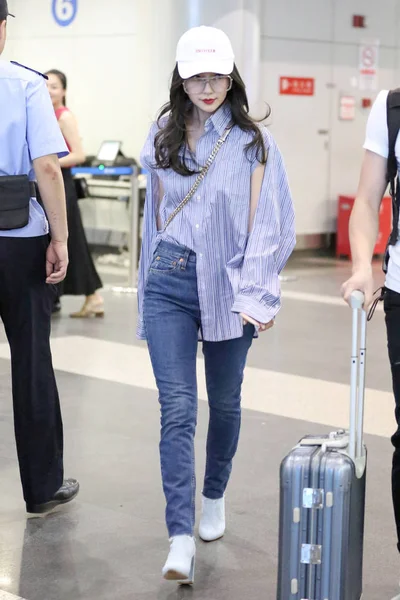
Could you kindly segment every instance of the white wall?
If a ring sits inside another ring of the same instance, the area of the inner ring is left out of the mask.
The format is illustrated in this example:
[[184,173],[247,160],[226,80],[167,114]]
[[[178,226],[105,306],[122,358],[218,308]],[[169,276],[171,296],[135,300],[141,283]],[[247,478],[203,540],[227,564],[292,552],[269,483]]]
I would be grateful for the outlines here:
[[[174,65],[175,46],[179,37],[190,25],[207,24],[224,28],[232,39],[239,67],[247,83],[253,113],[259,115],[263,101],[269,103],[273,110],[270,126],[284,154],[296,206],[298,234],[311,234],[334,231],[338,193],[354,194],[357,186],[365,127],[368,111],[360,107],[362,97],[375,97],[376,92],[363,93],[352,84],[358,73],[359,44],[362,38],[379,39],[381,43],[379,89],[393,87],[400,79],[400,0],[239,0],[112,0],[79,0],[79,15],[69,27],[63,28],[56,24],[51,14],[51,0],[9,0],[10,8],[18,17],[9,21],[9,42],[5,56],[40,70],[57,68],[66,72],[69,79],[68,103],[78,118],[87,154],[95,154],[102,140],[109,138],[123,140],[125,152],[138,157],[151,120],[168,97],[168,81]],[[279,76],[302,76],[316,78],[316,92],[314,97],[279,96]],[[355,121],[343,122],[338,119],[339,98],[344,94],[356,96],[357,112]],[[353,14],[365,14],[368,26],[366,30],[352,29],[351,18]]]
[[[262,95],[271,105],[273,110],[271,128],[283,152],[289,172],[297,213],[297,229],[299,234],[312,234],[335,231],[336,223],[337,198],[339,194],[353,195],[357,189],[368,110],[361,108],[362,97],[374,99],[380,89],[393,87],[400,83],[399,62],[400,0],[268,0],[264,5],[262,24]],[[353,79],[358,77],[359,45],[362,39],[381,40],[380,63],[378,88],[376,92],[362,92],[354,86]],[[279,96],[278,83],[280,76],[314,77],[316,81],[316,97]],[[356,120],[349,122],[339,120],[340,95],[353,95],[357,101]],[[352,14],[366,15],[367,29],[353,29]]]
[[80,0],[78,16],[74,23],[64,28],[56,24],[51,14],[51,0],[11,0],[8,4],[17,17],[8,21],[9,42],[5,56],[42,72],[51,68],[60,69],[67,74],[69,83],[68,104],[78,118],[81,132],[87,154],[95,154],[104,139],[123,139],[125,152],[137,155],[151,119],[148,91],[150,86],[151,73],[146,60],[149,44],[149,23],[151,3],[138,0]]

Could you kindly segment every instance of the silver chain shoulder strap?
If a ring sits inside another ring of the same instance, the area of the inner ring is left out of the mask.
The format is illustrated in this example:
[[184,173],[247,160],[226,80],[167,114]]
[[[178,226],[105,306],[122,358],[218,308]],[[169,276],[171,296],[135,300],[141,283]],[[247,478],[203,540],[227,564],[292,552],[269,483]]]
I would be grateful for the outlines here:
[[184,199],[176,208],[167,220],[163,230],[164,232],[173,220],[191,199],[204,179],[207,174],[219,151],[225,142],[232,128],[227,128],[222,137],[218,141],[214,148],[205,165],[201,171],[192,187]]

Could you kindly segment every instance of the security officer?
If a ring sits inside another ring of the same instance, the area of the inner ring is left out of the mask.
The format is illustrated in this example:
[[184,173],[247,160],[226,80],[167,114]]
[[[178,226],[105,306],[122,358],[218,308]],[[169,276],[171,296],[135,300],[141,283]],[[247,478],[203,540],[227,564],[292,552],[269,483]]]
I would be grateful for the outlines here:
[[[15,432],[22,485],[27,511],[31,513],[44,513],[75,498],[79,490],[78,481],[63,478],[63,431],[59,400],[50,351],[50,325],[55,286],[65,278],[68,263],[67,240],[68,236],[66,215],[64,186],[58,158],[67,155],[68,151],[55,118],[44,76],[24,67],[0,59],[0,314],[11,349],[12,380]],[[0,0],[0,55],[3,51],[6,40],[7,17],[10,16],[6,0]],[[48,218],[35,199],[35,175]]]

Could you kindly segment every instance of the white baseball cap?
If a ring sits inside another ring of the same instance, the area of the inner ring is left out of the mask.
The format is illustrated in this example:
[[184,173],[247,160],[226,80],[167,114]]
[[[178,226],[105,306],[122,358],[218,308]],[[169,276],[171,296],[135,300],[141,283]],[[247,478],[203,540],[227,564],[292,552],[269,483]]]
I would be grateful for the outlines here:
[[212,27],[200,26],[188,30],[181,38],[178,43],[176,58],[179,73],[182,79],[187,79],[195,75],[208,72],[226,75],[231,74],[234,68],[234,52],[230,41],[228,37],[222,30]]

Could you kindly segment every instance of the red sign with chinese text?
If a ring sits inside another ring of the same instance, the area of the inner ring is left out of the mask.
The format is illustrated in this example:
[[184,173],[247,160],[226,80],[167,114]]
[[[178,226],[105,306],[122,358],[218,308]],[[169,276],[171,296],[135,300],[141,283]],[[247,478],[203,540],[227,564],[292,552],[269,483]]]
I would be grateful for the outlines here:
[[315,78],[285,77],[280,77],[280,95],[285,95],[313,96],[315,91]]

